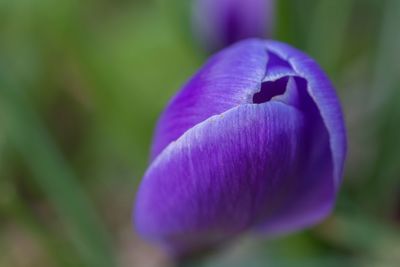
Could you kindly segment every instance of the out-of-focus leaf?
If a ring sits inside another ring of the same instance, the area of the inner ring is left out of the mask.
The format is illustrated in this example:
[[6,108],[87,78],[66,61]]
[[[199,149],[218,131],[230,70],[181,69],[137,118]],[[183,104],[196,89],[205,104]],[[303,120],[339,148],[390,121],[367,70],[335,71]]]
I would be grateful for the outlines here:
[[369,260],[372,262],[379,262],[387,264],[393,264],[387,266],[393,266],[400,261],[400,247],[397,245],[400,244],[400,234],[396,229],[396,228],[379,221],[371,216],[354,211],[351,215],[348,210],[347,212],[339,214],[328,221],[321,227],[319,229],[320,235],[341,248],[347,249],[358,255],[362,255],[361,260]]
[[360,200],[365,199],[370,207],[379,213],[388,215],[394,207],[400,184],[399,179],[400,168],[398,161],[400,154],[400,141],[398,137],[400,134],[400,127],[399,123],[400,117],[400,81],[399,77],[400,69],[400,55],[398,52],[400,45],[400,33],[398,29],[400,13],[400,1],[394,0],[387,0],[382,21],[380,38],[376,56],[375,70],[372,85],[371,98],[369,102],[371,115],[368,120],[375,123],[376,129],[374,133],[377,143],[376,159],[368,169],[367,178],[365,185],[360,191]]
[[64,222],[66,227],[65,231],[71,231],[72,235],[71,240],[78,250],[86,266],[101,267],[115,266],[112,251],[102,224],[82,189],[74,174],[68,166],[49,136],[35,112],[18,87],[10,82],[5,82],[8,80],[1,75],[0,82],[1,109],[5,123],[1,126],[6,128],[7,138],[20,154],[33,173],[33,178],[47,196],[58,212],[58,214]]
[[329,0],[316,1],[316,5],[309,29],[307,50],[329,73],[335,68],[343,48],[346,44],[346,32],[353,4],[353,0],[337,0],[333,1]]
[[[17,193],[14,185],[12,181],[3,176],[4,177],[0,177],[0,219],[3,215],[8,221],[10,220],[14,221],[13,226],[18,228],[20,227],[30,232],[37,243],[37,244],[43,247],[52,259],[52,263],[60,267],[65,267],[74,266],[79,267],[83,266],[75,252],[71,247],[67,247],[62,241],[55,236],[47,229],[37,221],[29,207],[21,198]],[[3,254],[6,254],[9,247],[2,248]],[[1,255],[0,258],[0,266],[4,266],[1,263]],[[4,241],[0,238],[0,244]],[[3,175],[5,174],[3,170]]]
[[306,41],[306,34],[305,34],[307,30],[305,18],[307,18],[309,10],[305,13],[300,12],[306,10],[311,6],[309,1],[302,1],[280,0],[276,2],[276,7],[277,15],[276,13],[275,32],[275,38],[282,41],[287,42],[291,44],[300,49],[304,49]]

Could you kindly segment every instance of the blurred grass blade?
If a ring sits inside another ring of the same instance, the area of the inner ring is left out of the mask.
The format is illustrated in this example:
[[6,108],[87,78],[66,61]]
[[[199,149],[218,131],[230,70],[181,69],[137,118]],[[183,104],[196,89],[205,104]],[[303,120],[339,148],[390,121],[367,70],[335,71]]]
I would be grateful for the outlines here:
[[364,261],[376,261],[382,264],[384,263],[389,265],[370,265],[373,266],[398,266],[396,265],[400,260],[400,248],[398,245],[400,241],[400,235],[396,228],[381,222],[375,218],[367,214],[362,214],[356,210],[351,213],[349,211],[339,213],[329,221],[326,222],[323,227],[320,227],[319,234],[325,239],[343,249],[351,251],[357,255],[365,255],[362,257]]
[[307,11],[310,7],[310,3],[307,1],[280,0],[275,2],[277,2],[276,9],[277,13],[275,25],[275,38],[282,41],[289,43],[300,49],[305,49],[306,38],[305,34],[306,30],[306,26],[308,22],[308,14],[306,18]]
[[399,22],[400,14],[400,1],[396,0],[382,1],[386,4],[385,6],[381,28],[380,35],[377,39],[379,41],[378,44],[375,64],[374,79],[372,85],[372,99],[373,109],[381,107],[385,108],[384,102],[391,98],[394,90],[397,90],[396,85],[399,79],[400,67],[400,52],[399,54],[400,40]]
[[[51,263],[59,267],[71,267],[69,266],[79,267],[84,266],[79,260],[76,250],[75,250],[69,246],[69,248],[64,241],[58,237],[53,235],[54,231],[48,229],[38,221],[30,208],[30,203],[26,203],[22,196],[18,195],[15,186],[13,184],[11,179],[7,179],[8,175],[2,176],[0,175],[0,217],[4,216],[5,218],[14,222],[11,227],[22,227],[21,231],[25,236],[25,230],[27,230],[34,240],[35,243],[31,246],[39,246],[44,248],[51,258]],[[3,255],[7,255],[14,245],[7,244],[9,246],[1,247]],[[0,266],[4,266],[1,263],[1,255],[0,258]],[[6,199],[1,199],[5,195]],[[0,240],[4,237],[0,236]],[[21,240],[22,245],[24,241]]]
[[307,48],[311,55],[315,57],[325,70],[332,72],[335,68],[341,55],[342,48],[345,43],[346,27],[348,24],[353,4],[353,0],[322,0],[317,2],[317,5],[314,9],[314,15],[311,22]]
[[369,103],[371,116],[367,119],[377,122],[376,132],[374,132],[377,143],[376,159],[369,169],[367,169],[367,180],[365,184],[365,190],[360,190],[360,199],[370,199],[368,205],[376,211],[386,214],[391,213],[393,209],[399,209],[395,205],[399,194],[398,187],[399,183],[398,176],[400,169],[398,162],[400,155],[400,143],[398,137],[400,133],[400,127],[398,123],[400,119],[400,110],[399,106],[400,98],[400,56],[399,52],[400,42],[399,22],[400,14],[400,1],[396,0],[386,0],[381,28],[381,30],[376,57],[374,76],[373,75],[371,98]]
[[64,224],[67,230],[71,231],[71,240],[78,250],[86,266],[97,267],[106,267],[115,266],[113,255],[108,241],[106,232],[91,206],[75,176],[64,160],[61,154],[53,142],[30,104],[19,91],[17,86],[13,86],[9,84],[0,84],[0,101],[3,112],[2,116],[4,117],[7,136],[11,143],[21,155],[33,173],[33,178],[43,191],[54,206]]

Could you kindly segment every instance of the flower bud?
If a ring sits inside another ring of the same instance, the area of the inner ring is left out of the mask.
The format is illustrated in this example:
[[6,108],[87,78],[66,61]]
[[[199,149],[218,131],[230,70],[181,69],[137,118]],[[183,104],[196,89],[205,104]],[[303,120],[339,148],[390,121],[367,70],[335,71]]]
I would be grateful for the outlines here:
[[313,59],[295,48],[279,42],[251,39],[237,43],[213,56],[183,87],[170,102],[159,119],[152,146],[152,161],[145,174],[138,192],[135,213],[136,228],[145,238],[160,244],[176,254],[184,254],[214,246],[226,241],[245,231],[258,231],[268,235],[276,235],[309,227],[326,217],[332,210],[341,181],[346,151],[346,139],[344,122],[340,105],[331,82]]

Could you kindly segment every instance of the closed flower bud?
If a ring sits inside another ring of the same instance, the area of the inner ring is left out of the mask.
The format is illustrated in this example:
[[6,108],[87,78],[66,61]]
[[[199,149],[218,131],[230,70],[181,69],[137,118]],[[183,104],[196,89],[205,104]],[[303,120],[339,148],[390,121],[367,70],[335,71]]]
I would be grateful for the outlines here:
[[220,49],[240,40],[248,38],[261,38],[270,37],[274,19],[274,0],[194,0],[192,7],[193,30],[196,37],[205,48],[211,51]]
[[135,213],[135,221],[138,232],[147,239],[159,244],[177,255],[189,253],[225,242],[246,231],[257,231],[266,235],[275,235],[290,232],[311,226],[326,217],[332,210],[341,181],[346,149],[346,136],[341,108],[332,84],[316,62],[307,55],[288,45],[279,42],[250,39],[236,44],[214,55],[187,83],[170,102],[158,122],[152,146],[152,160],[144,176],[138,192]]

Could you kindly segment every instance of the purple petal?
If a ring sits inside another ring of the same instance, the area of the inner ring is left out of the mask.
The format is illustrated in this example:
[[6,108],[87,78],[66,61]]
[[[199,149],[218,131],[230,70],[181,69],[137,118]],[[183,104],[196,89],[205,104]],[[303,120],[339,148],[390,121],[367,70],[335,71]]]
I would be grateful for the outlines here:
[[195,249],[225,240],[235,234],[263,221],[287,202],[291,192],[301,182],[297,176],[302,167],[301,157],[307,154],[305,145],[306,121],[301,111],[279,101],[272,101],[258,105],[247,104],[239,106],[219,115],[212,117],[190,129],[177,140],[169,145],[150,166],[140,187],[136,211],[136,219],[138,230],[148,238],[161,243],[178,252]]
[[[337,191],[341,181],[346,149],[346,138],[342,113],[338,99],[331,83],[317,63],[305,54],[298,50],[282,43],[273,41],[265,41],[269,52],[273,53],[291,65],[297,77],[302,77],[304,90],[307,97],[303,97],[300,103],[303,107],[301,108],[311,123],[308,128],[313,141],[308,145],[313,152],[307,167],[299,177],[302,181],[296,192],[292,192],[292,200],[257,228],[270,235],[276,235],[307,227],[319,221],[328,215],[334,204],[335,196],[332,191]],[[265,80],[269,79],[269,69],[267,73]],[[281,98],[286,96],[277,96]]]
[[329,214],[334,205],[335,195],[335,191],[332,162],[332,154],[329,145],[329,135],[323,123],[317,107],[307,93],[307,84],[305,80],[296,76],[295,78],[289,78],[285,94],[274,97],[272,101],[281,101],[298,108],[305,117],[307,122],[306,127],[305,134],[302,138],[305,149],[298,160],[302,162],[302,167],[296,171],[296,184],[292,184],[292,190],[287,194],[285,202],[277,209],[266,217],[263,222],[255,227],[257,229],[269,235],[277,235],[293,231],[307,227],[318,222]]
[[177,139],[186,131],[195,125],[214,115],[220,114],[225,111],[240,104],[251,102],[252,94],[260,89],[261,81],[265,75],[267,59],[267,54],[265,49],[259,40],[242,41],[241,45],[235,45],[212,57],[206,64],[183,88],[174,98],[170,103],[162,115],[158,123],[153,142],[152,151],[152,160],[171,142]]
[[300,51],[286,44],[274,41],[265,41],[266,45],[271,52],[275,53],[286,61],[290,63],[297,75],[304,78],[308,84],[308,93],[318,108],[324,124],[328,132],[331,152],[333,160],[335,185],[337,190],[340,185],[344,166],[344,161],[347,149],[345,126],[341,107],[333,86],[330,80],[316,62],[307,55]]

